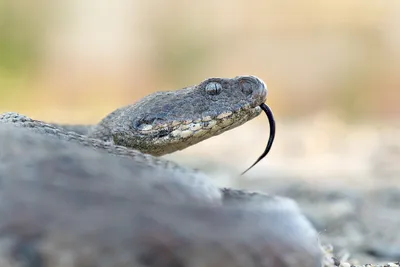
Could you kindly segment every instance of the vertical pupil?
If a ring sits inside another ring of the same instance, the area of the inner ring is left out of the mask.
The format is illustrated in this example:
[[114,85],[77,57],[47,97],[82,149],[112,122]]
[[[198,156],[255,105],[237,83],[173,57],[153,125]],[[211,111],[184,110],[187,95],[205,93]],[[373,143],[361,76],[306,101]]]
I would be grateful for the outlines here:
[[210,83],[206,86],[206,90],[208,94],[215,95],[219,94],[221,90],[222,85],[216,82],[212,82]]
[[213,89],[214,93],[217,93],[217,85],[215,84],[213,84]]

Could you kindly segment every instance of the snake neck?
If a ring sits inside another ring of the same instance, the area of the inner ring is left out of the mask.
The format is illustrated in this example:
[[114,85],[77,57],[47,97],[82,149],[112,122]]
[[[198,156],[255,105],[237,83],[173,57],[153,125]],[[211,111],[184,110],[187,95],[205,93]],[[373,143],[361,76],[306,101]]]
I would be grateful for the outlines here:
[[99,140],[104,142],[113,143],[113,140],[111,130],[106,127],[102,124],[92,125],[86,124],[88,125],[82,124],[66,124],[50,123],[46,123],[49,125],[64,132],[68,132],[72,134],[73,135],[81,135],[91,139],[94,139]]
[[28,129],[34,132],[53,138],[75,143],[98,150],[103,150],[114,155],[132,158],[136,161],[155,167],[159,167],[163,168],[186,171],[185,169],[174,163],[161,158],[142,153],[138,150],[132,149],[122,146],[114,145],[112,142],[104,141],[81,133],[89,133],[94,126],[88,125],[73,125],[53,124],[33,119],[21,114],[13,112],[8,112],[0,115],[0,124],[7,124]]
[[66,124],[52,123],[48,123],[48,124],[66,132],[74,132],[74,133],[87,136],[92,129],[93,127],[93,125],[76,124]]

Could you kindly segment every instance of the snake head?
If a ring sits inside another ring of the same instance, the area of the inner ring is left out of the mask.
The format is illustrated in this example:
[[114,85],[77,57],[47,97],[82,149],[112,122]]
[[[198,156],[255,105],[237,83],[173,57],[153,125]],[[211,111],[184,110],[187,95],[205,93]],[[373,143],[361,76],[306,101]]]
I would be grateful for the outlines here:
[[145,97],[136,103],[122,108],[112,113],[99,124],[103,132],[106,127],[115,144],[137,149],[143,152],[158,156],[170,153],[187,147],[236,127],[258,116],[261,112],[260,105],[265,102],[267,95],[267,87],[262,80],[254,76],[240,76],[233,78],[209,78],[196,85],[173,91],[166,91],[154,93]]

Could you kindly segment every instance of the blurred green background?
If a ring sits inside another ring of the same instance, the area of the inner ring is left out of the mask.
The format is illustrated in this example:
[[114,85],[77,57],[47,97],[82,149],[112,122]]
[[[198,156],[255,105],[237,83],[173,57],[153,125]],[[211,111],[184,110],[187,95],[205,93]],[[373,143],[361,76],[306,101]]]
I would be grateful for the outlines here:
[[0,0],[0,111],[18,111],[36,118],[68,122],[95,122],[115,108],[135,101],[142,96],[155,91],[176,89],[197,83],[208,77],[215,76],[230,77],[245,74],[254,74],[265,80],[269,88],[268,102],[280,118],[296,118],[319,112],[334,112],[346,120],[393,120],[400,115],[399,94],[400,76],[398,72],[400,65],[400,1],[319,1],[315,0],[295,1],[258,1],[216,0],[195,1],[173,0],[169,1],[153,0],[149,1],[127,0],[108,1],[102,0],[37,1],[19,0]]

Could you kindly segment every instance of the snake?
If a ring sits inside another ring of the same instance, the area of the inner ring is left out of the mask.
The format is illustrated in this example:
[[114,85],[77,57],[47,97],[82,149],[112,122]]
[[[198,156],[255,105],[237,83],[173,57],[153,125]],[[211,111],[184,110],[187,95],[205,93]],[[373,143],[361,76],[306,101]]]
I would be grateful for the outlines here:
[[293,200],[284,197],[215,186],[212,178],[199,170],[192,169],[166,159],[160,156],[181,150],[239,126],[265,112],[270,123],[270,135],[265,151],[249,169],[259,162],[270,151],[275,135],[275,124],[271,109],[265,103],[267,96],[267,86],[259,77],[249,75],[230,78],[209,78],[195,85],[176,90],[152,93],[133,104],[119,108],[94,125],[74,125],[43,122],[15,112],[0,114],[0,266],[55,267],[74,266],[78,267],[95,266],[150,266],[154,267],[237,266],[317,267],[322,265],[322,252],[317,233]]

